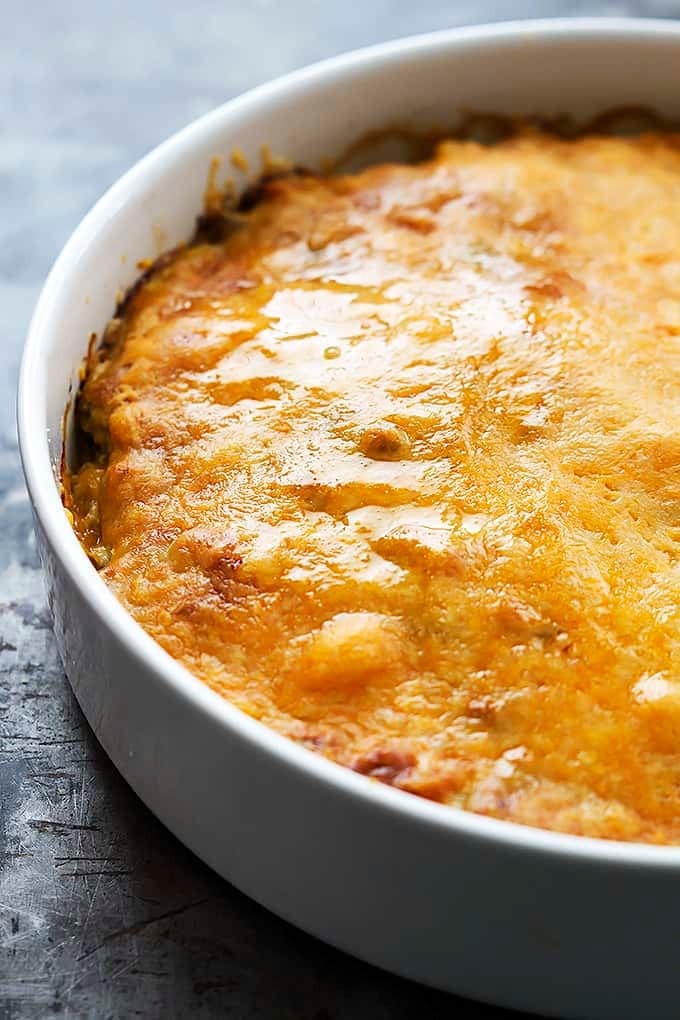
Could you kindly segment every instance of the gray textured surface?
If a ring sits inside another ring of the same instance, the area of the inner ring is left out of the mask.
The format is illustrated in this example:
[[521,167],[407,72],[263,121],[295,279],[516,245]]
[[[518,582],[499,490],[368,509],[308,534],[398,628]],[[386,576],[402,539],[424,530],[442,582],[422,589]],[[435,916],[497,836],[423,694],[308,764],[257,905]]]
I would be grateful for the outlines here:
[[[64,678],[51,635],[17,455],[14,425],[14,388],[24,331],[41,282],[61,244],[91,203],[140,155],[189,120],[254,84],[320,57],[382,39],[469,22],[562,13],[680,15],[680,0],[599,3],[492,0],[473,2],[363,0],[362,4],[282,0],[209,3],[153,2],[3,2],[0,44],[0,294],[0,494],[2,521],[0,528],[0,1020],[50,1016],[296,1018],[319,1020],[448,1017],[467,1007],[459,1001],[389,977],[319,944],[266,913],[209,872],[155,821],[112,769],[84,722]],[[476,1006],[472,1015],[501,1017],[501,1012]]]

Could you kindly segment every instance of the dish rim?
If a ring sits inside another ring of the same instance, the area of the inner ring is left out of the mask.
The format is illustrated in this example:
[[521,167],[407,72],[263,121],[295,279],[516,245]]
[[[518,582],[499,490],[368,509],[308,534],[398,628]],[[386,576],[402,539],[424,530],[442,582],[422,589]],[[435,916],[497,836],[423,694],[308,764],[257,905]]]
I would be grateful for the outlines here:
[[[272,760],[347,797],[357,798],[380,813],[395,814],[452,839],[461,838],[500,845],[509,851],[546,854],[566,860],[576,858],[587,864],[680,871],[680,847],[617,841],[544,830],[443,805],[366,778],[294,742],[241,711],[169,655],[126,610],[89,561],[64,513],[48,445],[46,353],[54,340],[52,321],[63,283],[86,255],[102,227],[121,212],[129,198],[146,182],[167,171],[169,162],[181,161],[217,125],[239,115],[254,115],[273,98],[307,89],[315,82],[348,78],[355,69],[418,57],[428,49],[434,54],[460,49],[487,39],[523,45],[528,37],[584,39],[673,38],[680,48],[680,23],[658,19],[624,18],[563,18],[513,21],[449,29],[379,43],[320,61],[272,80],[230,100],[185,126],[138,161],[108,189],[80,222],[60,252],[44,284],[31,320],[21,362],[17,398],[17,416],[19,449],[30,502],[50,548],[71,581],[93,609],[100,622],[145,670],[150,671],[172,694],[202,716],[249,743]],[[88,343],[83,337],[83,357]]]

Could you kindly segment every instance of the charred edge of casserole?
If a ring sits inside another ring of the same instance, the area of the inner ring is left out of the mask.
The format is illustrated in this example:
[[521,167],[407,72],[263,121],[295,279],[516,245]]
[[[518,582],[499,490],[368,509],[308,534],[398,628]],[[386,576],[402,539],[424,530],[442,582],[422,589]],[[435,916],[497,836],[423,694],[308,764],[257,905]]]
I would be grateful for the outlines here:
[[582,122],[567,114],[519,116],[490,114],[470,111],[465,112],[461,125],[450,137],[462,140],[475,140],[485,144],[493,144],[511,137],[522,129],[533,128],[565,140],[572,140],[590,136],[634,136],[649,131],[671,133],[680,131],[680,120],[666,119],[647,106],[625,105],[602,112]]
[[[89,409],[84,397],[84,385],[96,364],[102,360],[114,349],[117,339],[118,326],[126,314],[133,299],[146,283],[161,269],[172,262],[173,258],[187,245],[180,245],[161,255],[140,274],[115,307],[114,314],[102,332],[101,340],[95,333],[90,334],[87,351],[79,373],[80,381],[76,395],[70,394],[62,429],[61,481],[65,507],[70,510],[69,502],[71,490],[70,475],[74,474],[86,463],[104,464],[109,453],[108,445],[97,441],[88,425]],[[73,404],[73,430],[70,448],[67,441],[66,428],[71,404]]]
[[111,338],[106,336],[111,322],[124,317],[131,302],[142,288],[155,274],[173,261],[177,254],[192,244],[197,243],[195,235],[190,242],[181,244],[165,252],[156,258],[150,265],[146,266],[116,305],[112,319],[103,332],[101,342],[97,345],[90,345],[87,356],[86,373],[90,366],[90,360],[100,352],[109,351],[113,345]]
[[[218,244],[225,240],[229,235],[239,229],[243,222],[243,217],[262,201],[266,193],[267,186],[274,181],[286,178],[312,176],[312,170],[295,166],[288,169],[264,174],[249,186],[241,195],[237,203],[230,205],[230,200],[225,194],[222,208],[218,210],[214,209],[207,210],[198,216],[194,233],[188,245],[182,246],[171,252],[171,257],[184,247],[201,243]],[[147,273],[152,273],[157,269],[158,263],[154,263]]]
[[73,507],[72,478],[86,462],[104,466],[109,454],[108,442],[98,442],[88,425],[88,408],[83,396],[84,384],[94,365],[108,355],[115,345],[117,328],[128,312],[131,302],[148,281],[174,259],[180,251],[200,243],[219,244],[242,225],[243,217],[263,200],[268,186],[272,181],[295,176],[329,176],[342,171],[343,164],[381,142],[398,138],[409,148],[408,163],[417,164],[431,157],[438,143],[448,138],[488,145],[498,144],[527,129],[538,130],[565,140],[574,140],[587,136],[632,136],[649,131],[668,133],[680,132],[680,121],[664,118],[647,107],[630,105],[611,109],[580,123],[569,115],[539,116],[515,116],[465,110],[456,130],[436,129],[418,132],[411,128],[393,126],[365,134],[334,160],[326,161],[323,171],[316,173],[302,166],[291,166],[264,173],[244,191],[235,203],[227,190],[222,194],[222,208],[206,208],[197,218],[194,232],[190,240],[162,254],[143,270],[118,303],[113,316],[98,341],[95,333],[91,335],[76,394],[69,397],[68,411],[73,401],[73,438],[71,456],[67,456],[66,429],[69,414],[64,415],[61,467],[61,489],[64,506],[70,513]]
[[[90,336],[87,351],[80,372],[80,382],[77,393],[69,398],[74,404],[74,429],[72,450],[69,457],[66,452],[67,445],[65,430],[62,436],[62,483],[64,490],[68,489],[66,474],[74,473],[87,462],[104,463],[109,451],[107,446],[97,442],[87,426],[88,410],[83,394],[85,382],[95,365],[113,351],[117,340],[118,325],[126,315],[132,301],[147,282],[159,271],[172,262],[176,255],[190,245],[197,242],[197,235],[187,244],[182,244],[162,254],[143,270],[116,305],[113,315],[102,332],[101,340],[94,332]],[[67,421],[68,414],[64,419],[64,429]]]
[[430,158],[437,144],[447,139],[476,142],[483,145],[494,145],[509,139],[523,130],[534,129],[567,141],[590,136],[633,136],[649,131],[672,133],[680,131],[680,121],[664,118],[648,107],[629,105],[611,109],[582,122],[567,114],[543,115],[509,115],[467,110],[462,112],[460,124],[454,129],[431,129],[420,132],[397,124],[370,132],[351,144],[336,158],[325,162],[325,172],[329,175],[338,171],[350,160],[372,146],[392,138],[399,138],[406,142],[413,155],[407,161],[416,164]]

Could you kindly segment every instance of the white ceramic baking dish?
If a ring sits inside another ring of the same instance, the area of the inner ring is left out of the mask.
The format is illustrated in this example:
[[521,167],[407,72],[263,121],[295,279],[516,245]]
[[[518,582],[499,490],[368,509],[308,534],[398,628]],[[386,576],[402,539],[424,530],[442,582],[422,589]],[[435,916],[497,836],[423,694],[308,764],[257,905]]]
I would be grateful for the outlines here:
[[[61,508],[57,478],[62,444],[62,418],[91,333],[100,333],[123,291],[138,275],[137,261],[157,256],[159,231],[167,248],[190,236],[201,205],[210,160],[238,146],[254,166],[261,145],[311,166],[374,129],[396,124],[418,126],[453,124],[460,110],[587,116],[622,105],[649,105],[665,116],[680,117],[680,24],[612,19],[514,23],[453,31],[387,44],[326,62],[263,86],[199,120],[146,157],[105,195],[74,233],[50,274],[35,312],[23,359],[18,406],[20,444],[58,641],[65,668],[84,713],[113,762],[153,812],[200,857],[235,885],[278,914],[330,943],[396,973],[477,999],[547,1014],[574,1017],[676,1017],[680,1015],[680,849],[620,844],[549,833],[458,812],[382,786],[321,759],[247,718],[185,671],[154,643],[118,604],[85,557]],[[237,189],[246,184],[243,174],[234,174]]]

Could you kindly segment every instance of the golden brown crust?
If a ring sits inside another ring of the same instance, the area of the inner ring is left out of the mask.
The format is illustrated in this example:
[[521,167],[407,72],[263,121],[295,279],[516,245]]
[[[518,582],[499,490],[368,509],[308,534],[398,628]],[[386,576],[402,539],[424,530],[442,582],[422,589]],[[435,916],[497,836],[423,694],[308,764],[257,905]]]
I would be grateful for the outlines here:
[[463,141],[442,143],[432,159],[418,166],[383,165],[345,177],[291,176],[270,182],[222,239],[201,241],[169,256],[132,293],[103,349],[90,359],[79,415],[99,451],[65,485],[78,530],[119,599],[158,642],[203,680],[261,721],[367,776],[436,800],[532,825],[609,838],[680,843],[680,676],[678,671],[680,506],[679,345],[680,327],[680,141],[676,135],[562,140],[529,129],[490,148]]

